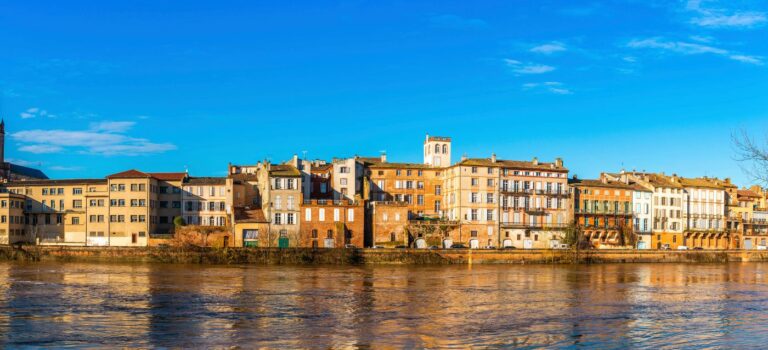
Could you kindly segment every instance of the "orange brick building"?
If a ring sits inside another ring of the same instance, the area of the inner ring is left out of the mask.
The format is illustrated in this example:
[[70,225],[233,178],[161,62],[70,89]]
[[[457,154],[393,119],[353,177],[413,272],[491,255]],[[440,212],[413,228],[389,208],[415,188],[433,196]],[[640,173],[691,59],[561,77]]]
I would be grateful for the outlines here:
[[633,229],[632,210],[632,203],[634,186],[617,181],[611,181],[603,177],[597,180],[573,179],[568,182],[573,189],[574,200],[573,204],[574,221],[581,227],[586,240],[595,248],[616,247],[633,247],[635,240]]
[[301,215],[300,222],[299,247],[324,248],[340,248],[350,245],[360,248],[364,247],[365,215],[363,201],[347,200],[324,200],[304,200],[300,207]]

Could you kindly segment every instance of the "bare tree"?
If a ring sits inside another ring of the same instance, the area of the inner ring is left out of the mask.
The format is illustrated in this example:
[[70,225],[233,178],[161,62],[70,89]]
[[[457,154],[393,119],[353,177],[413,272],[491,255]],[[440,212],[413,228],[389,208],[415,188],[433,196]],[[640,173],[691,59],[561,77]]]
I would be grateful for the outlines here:
[[742,170],[755,180],[763,183],[768,184],[768,143],[761,143],[755,140],[746,130],[742,129],[739,132],[732,134],[732,140],[736,153],[735,159],[740,162],[740,166]]

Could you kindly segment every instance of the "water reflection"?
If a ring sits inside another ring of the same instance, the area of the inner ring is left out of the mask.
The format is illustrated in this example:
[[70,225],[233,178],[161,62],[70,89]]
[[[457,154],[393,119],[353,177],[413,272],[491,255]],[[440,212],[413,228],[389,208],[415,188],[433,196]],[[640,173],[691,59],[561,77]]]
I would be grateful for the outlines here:
[[708,347],[762,347],[768,338],[761,333],[768,328],[768,288],[765,284],[766,264],[691,265],[657,264],[574,266],[454,266],[420,267],[398,266],[362,267],[209,267],[186,265],[56,264],[50,263],[30,264],[0,263],[0,343],[5,346],[92,347],[118,346],[195,348],[233,346],[274,348],[463,348],[474,346],[645,348]]

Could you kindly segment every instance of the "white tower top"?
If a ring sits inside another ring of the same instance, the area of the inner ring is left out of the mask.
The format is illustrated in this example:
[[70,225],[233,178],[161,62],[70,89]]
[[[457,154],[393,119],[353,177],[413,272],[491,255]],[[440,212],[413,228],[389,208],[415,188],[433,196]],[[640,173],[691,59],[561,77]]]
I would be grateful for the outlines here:
[[451,165],[451,137],[430,136],[427,133],[424,144],[424,164],[435,167],[447,167]]

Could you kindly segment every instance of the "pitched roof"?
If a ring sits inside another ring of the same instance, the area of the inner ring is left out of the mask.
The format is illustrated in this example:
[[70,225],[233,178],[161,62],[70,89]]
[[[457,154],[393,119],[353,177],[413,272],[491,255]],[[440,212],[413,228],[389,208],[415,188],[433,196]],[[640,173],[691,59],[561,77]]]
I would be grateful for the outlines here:
[[154,178],[158,180],[167,181],[180,181],[184,179],[187,175],[183,172],[176,172],[154,173],[147,173],[134,169],[129,170],[113,174],[106,177],[107,179],[126,178]]
[[760,198],[760,195],[755,192],[751,190],[742,189],[737,191],[737,196],[739,197],[743,197]]
[[247,207],[235,207],[235,223],[269,223],[265,216],[262,209],[251,209]]
[[610,188],[614,188],[630,190],[634,190],[636,186],[626,184],[622,182],[616,181],[610,181],[604,182],[600,180],[590,179],[569,179],[568,184],[574,187],[593,187]]
[[45,180],[22,180],[12,181],[4,185],[8,187],[23,186],[33,186],[40,185],[44,186],[51,185],[58,185],[97,184],[103,184],[107,182],[107,179],[47,179]]
[[168,181],[179,181],[184,180],[187,176],[188,175],[184,172],[163,172],[159,173],[149,173],[151,176],[159,180]]
[[642,173],[637,175],[638,177],[649,183],[654,186],[660,187],[679,188],[683,187],[680,182],[672,181],[671,178],[664,175],[652,173]]
[[226,178],[222,177],[190,177],[186,179],[185,184],[196,185],[222,185],[226,184]]
[[495,162],[489,158],[472,158],[463,160],[455,165],[470,166],[478,166],[501,167],[535,170],[543,170],[563,172],[567,172],[568,169],[562,166],[558,167],[555,163],[541,162],[534,163],[533,161],[502,160],[498,158]]
[[696,187],[716,189],[724,189],[727,184],[725,181],[715,178],[684,178],[679,178],[681,184],[686,187]]
[[134,169],[130,169],[132,170],[129,170],[117,173],[107,176],[107,179],[120,178],[151,178],[152,176],[146,173]]
[[280,164],[276,165],[271,165],[269,172],[270,176],[289,177],[299,177],[302,175],[297,168],[291,165],[287,164]]
[[386,162],[382,163],[381,161],[377,163],[373,163],[369,165],[369,168],[387,168],[394,169],[398,168],[405,169],[433,169],[431,168],[439,169],[426,164],[416,163],[400,163],[392,162],[394,163]]

